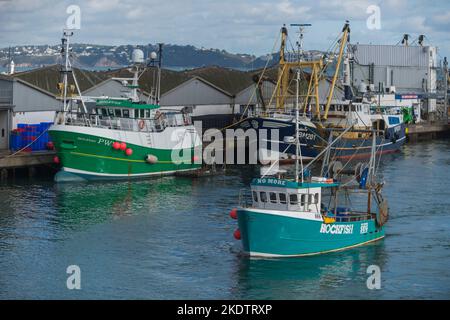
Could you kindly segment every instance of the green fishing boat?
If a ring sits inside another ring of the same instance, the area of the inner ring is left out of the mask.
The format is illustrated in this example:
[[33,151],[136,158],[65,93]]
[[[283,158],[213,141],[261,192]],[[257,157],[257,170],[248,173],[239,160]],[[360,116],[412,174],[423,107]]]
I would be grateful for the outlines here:
[[[151,65],[145,61],[142,50],[137,49],[133,51],[133,64],[129,70],[133,73],[133,78],[114,78],[123,84],[127,94],[123,97],[82,97],[69,59],[69,38],[72,34],[65,31],[62,45],[65,63],[62,71],[63,81],[60,85],[63,98],[63,110],[57,113],[54,125],[49,129],[57,154],[55,161],[61,164],[61,169],[55,176],[55,181],[66,181],[143,178],[148,176],[173,174],[180,171],[190,171],[199,169],[202,163],[195,161],[194,150],[201,147],[201,139],[191,121],[190,115],[184,112],[161,108],[159,104],[160,63],[155,69],[158,76],[156,94],[151,101],[140,101],[138,81],[144,70]],[[72,75],[79,95],[69,97],[68,75]],[[155,63],[155,54],[152,54],[151,63]]]

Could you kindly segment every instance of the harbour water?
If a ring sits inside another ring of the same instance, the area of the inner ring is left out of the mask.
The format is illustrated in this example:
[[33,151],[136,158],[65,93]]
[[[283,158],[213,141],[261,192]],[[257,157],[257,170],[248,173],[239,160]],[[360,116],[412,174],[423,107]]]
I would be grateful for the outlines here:
[[[228,216],[229,211],[237,205],[239,190],[248,187],[250,180],[259,172],[255,167],[229,168],[226,175],[196,179],[168,177],[143,181],[56,185],[52,180],[18,180],[0,185],[0,299],[24,298],[29,299],[78,299],[82,298],[125,299],[383,299],[450,298],[450,140],[437,141],[405,145],[400,153],[385,156],[378,170],[386,183],[384,192],[390,203],[390,220],[386,226],[386,238],[379,242],[345,251],[304,258],[261,260],[251,260],[241,255],[241,245],[232,235],[237,223]],[[77,264],[81,270],[81,290],[68,290],[66,267]],[[365,283],[370,274],[366,273],[368,265],[378,265],[381,270],[381,290],[369,290]]]

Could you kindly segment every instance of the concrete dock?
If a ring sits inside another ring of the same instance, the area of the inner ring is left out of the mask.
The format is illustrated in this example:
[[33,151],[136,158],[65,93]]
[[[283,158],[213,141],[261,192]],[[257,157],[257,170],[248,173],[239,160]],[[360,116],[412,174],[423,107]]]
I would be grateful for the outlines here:
[[445,122],[438,122],[430,123],[424,122],[426,123],[412,124],[407,125],[407,133],[408,141],[415,142],[421,140],[425,140],[434,139],[438,137],[443,136],[450,134],[450,125]]
[[15,169],[28,169],[28,174],[32,177],[37,167],[52,165],[53,164],[53,160],[56,154],[56,151],[47,151],[25,152],[21,152],[17,154],[13,155],[8,151],[2,151],[0,154],[0,180],[6,180],[9,174],[15,175]]

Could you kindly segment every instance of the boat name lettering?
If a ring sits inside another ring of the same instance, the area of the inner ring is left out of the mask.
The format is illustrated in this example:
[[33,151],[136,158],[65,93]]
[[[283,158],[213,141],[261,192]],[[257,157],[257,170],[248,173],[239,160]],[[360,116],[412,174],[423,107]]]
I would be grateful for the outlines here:
[[368,231],[368,223],[362,223],[360,229],[360,234],[366,234]]
[[81,137],[77,137],[77,140],[82,141],[88,142],[95,143],[96,141],[92,139]]
[[307,140],[315,140],[315,135],[311,133],[301,132],[299,132],[299,138],[303,138]]
[[320,233],[333,234],[353,234],[353,225],[346,225],[326,224],[322,224],[320,229]]
[[97,142],[99,144],[104,144],[106,146],[112,146],[110,145],[114,142],[111,140],[100,138],[99,138]]
[[266,184],[265,183],[269,184],[273,184],[277,185],[284,186],[286,185],[286,181],[281,180],[277,179],[270,178],[266,179],[267,178],[262,178],[257,180],[258,183]]

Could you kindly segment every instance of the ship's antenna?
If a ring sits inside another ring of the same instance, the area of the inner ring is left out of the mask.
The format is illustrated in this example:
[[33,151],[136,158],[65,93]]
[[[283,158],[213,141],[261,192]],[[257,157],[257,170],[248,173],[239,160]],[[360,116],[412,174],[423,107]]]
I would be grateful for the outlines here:
[[309,27],[313,25],[312,24],[306,23],[302,24],[296,23],[292,24],[290,24],[290,26],[297,27],[299,27],[299,31],[298,32],[299,36],[299,40],[296,42],[298,50],[298,60],[300,60],[303,55],[303,43],[305,27]]

